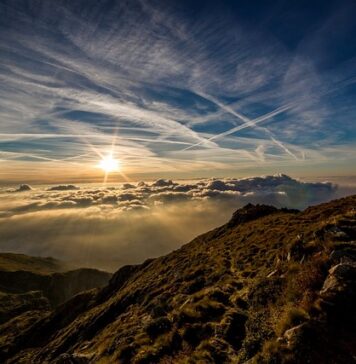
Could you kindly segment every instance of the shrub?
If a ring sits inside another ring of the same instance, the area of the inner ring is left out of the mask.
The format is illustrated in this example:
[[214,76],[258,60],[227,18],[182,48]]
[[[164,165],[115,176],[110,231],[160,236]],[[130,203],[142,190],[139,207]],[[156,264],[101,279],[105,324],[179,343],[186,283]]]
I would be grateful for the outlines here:
[[166,306],[162,305],[157,305],[153,307],[152,307],[150,311],[150,313],[152,317],[157,318],[167,315],[167,311]]
[[255,307],[260,306],[265,306],[276,302],[279,297],[282,290],[284,281],[278,277],[271,277],[273,278],[268,278],[261,280],[258,284],[254,286],[250,293],[249,292],[248,300],[251,306]]
[[221,316],[225,311],[226,309],[224,305],[218,302],[210,300],[208,297],[204,297],[203,299],[198,302],[194,304],[187,304],[182,310],[179,314],[177,320],[179,325],[182,325],[184,323],[205,322],[210,321],[214,321],[221,317]]
[[213,330],[211,324],[189,324],[184,328],[183,338],[188,344],[194,347],[198,345],[201,341],[209,337],[213,334]]
[[200,318],[204,321],[212,321],[221,316],[225,311],[225,306],[222,304],[218,302],[209,300],[210,299],[205,299],[201,301],[196,305],[196,310],[199,314]]
[[134,344],[130,344],[123,347],[122,348],[119,354],[119,357],[122,363],[130,363],[132,358],[134,355],[136,351],[136,348]]
[[243,310],[247,310],[248,308],[248,304],[243,298],[239,297],[237,297],[234,302],[235,305],[239,308]]
[[281,359],[283,349],[280,344],[280,343],[275,340],[269,340],[264,343],[261,353],[257,356],[257,357],[255,361],[253,361],[253,364],[281,364],[282,362],[282,357]]
[[196,351],[198,358],[206,359],[205,363],[209,362],[216,363],[226,363],[228,356],[228,344],[222,340],[217,338],[212,338],[208,340],[203,340],[197,348]]
[[137,354],[133,363],[138,364],[149,364],[154,363],[158,361],[158,357],[157,353],[153,350],[149,348],[142,350]]
[[290,277],[286,295],[287,300],[297,304],[307,311],[310,310],[313,303],[317,297],[317,293],[321,287],[327,274],[327,254],[324,254],[309,260],[303,265],[298,265],[298,269],[292,268],[297,264],[292,262],[289,272]]
[[145,330],[150,337],[151,338],[155,338],[171,329],[172,325],[171,321],[166,317],[160,317],[152,321],[147,325]]
[[298,325],[302,323],[308,319],[309,317],[305,310],[301,308],[297,307],[292,307],[283,314],[280,321],[278,323],[276,328],[276,332],[279,336],[283,334],[286,330],[290,328]]
[[241,346],[243,339],[245,338],[246,332],[245,324],[247,320],[247,316],[243,313],[239,311],[230,311],[224,318],[221,323],[220,330],[222,336],[229,344],[233,346],[235,350],[238,350]]
[[215,289],[208,293],[208,295],[209,299],[214,300],[221,303],[226,304],[228,304],[230,296],[228,293],[224,292],[219,289]]
[[185,286],[184,293],[188,294],[192,294],[199,291],[204,288],[204,287],[206,283],[204,278],[203,277],[199,277],[195,279]]
[[155,363],[160,362],[161,359],[166,356],[172,356],[176,351],[181,349],[182,340],[180,336],[177,331],[172,331],[172,332],[162,335],[152,344],[143,346],[139,351],[133,362],[142,364]]

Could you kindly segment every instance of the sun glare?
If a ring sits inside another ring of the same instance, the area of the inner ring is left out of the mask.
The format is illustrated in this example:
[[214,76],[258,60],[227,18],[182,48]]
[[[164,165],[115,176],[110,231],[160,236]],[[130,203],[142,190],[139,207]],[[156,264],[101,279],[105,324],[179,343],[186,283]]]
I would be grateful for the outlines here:
[[118,171],[120,168],[120,164],[119,160],[115,159],[110,155],[109,155],[105,157],[99,162],[99,167],[104,171],[107,173],[110,172]]

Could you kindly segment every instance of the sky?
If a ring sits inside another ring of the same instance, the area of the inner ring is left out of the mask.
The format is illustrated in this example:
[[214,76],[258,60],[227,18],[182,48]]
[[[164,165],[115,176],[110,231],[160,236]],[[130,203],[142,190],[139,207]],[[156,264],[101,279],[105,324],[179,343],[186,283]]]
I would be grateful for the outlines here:
[[110,154],[120,162],[120,170],[110,174],[109,181],[135,181],[161,178],[240,177],[279,173],[306,177],[354,176],[356,161],[356,46],[356,3],[352,1],[228,1],[140,0],[120,1],[54,0],[0,0],[0,183],[58,183],[101,182],[104,172],[97,166],[102,157]]

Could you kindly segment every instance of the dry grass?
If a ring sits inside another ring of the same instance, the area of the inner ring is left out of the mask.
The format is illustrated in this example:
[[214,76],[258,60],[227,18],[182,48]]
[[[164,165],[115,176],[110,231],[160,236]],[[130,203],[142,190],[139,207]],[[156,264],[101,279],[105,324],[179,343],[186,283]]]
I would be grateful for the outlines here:
[[[246,222],[233,223],[239,219],[238,212],[230,223],[198,237],[188,244],[166,256],[151,261],[140,267],[135,267],[116,289],[114,284],[104,290],[85,308],[63,327],[58,326],[53,316],[43,325],[36,328],[36,340],[43,346],[39,347],[33,341],[13,348],[17,352],[25,351],[26,345],[35,346],[31,355],[40,362],[45,362],[53,352],[79,351],[96,353],[95,359],[98,363],[104,357],[115,362],[120,360],[124,363],[242,363],[255,357],[262,361],[273,357],[274,353],[280,346],[276,341],[277,337],[290,327],[308,319],[314,300],[327,272],[327,258],[332,245],[324,231],[325,227],[346,214],[355,206],[356,196],[346,199],[308,209],[304,212],[274,211],[255,220],[250,213]],[[290,353],[281,351],[286,359]]]

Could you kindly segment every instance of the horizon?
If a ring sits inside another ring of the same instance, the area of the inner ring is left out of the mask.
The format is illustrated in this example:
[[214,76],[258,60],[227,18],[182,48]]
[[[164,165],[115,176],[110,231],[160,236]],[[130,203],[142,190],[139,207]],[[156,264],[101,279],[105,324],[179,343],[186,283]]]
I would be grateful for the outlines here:
[[356,183],[343,185],[322,181],[304,181],[282,174],[245,178],[205,178],[185,180],[160,179],[147,182],[53,184],[30,185],[26,184],[0,188],[0,197],[2,202],[0,210],[0,251],[21,253],[33,256],[50,256],[77,266],[85,266],[114,272],[120,266],[139,263],[149,258],[161,256],[174,250],[201,234],[226,223],[237,209],[250,203],[270,205],[302,210],[310,206],[356,193]]
[[0,219],[0,249],[63,258],[103,268],[133,263],[169,252],[196,236],[225,222],[233,211],[250,202],[300,209],[356,192],[356,103],[356,50],[353,45],[356,34],[356,4],[352,1],[285,1],[249,3],[244,1],[112,0],[84,1],[0,0]]

